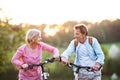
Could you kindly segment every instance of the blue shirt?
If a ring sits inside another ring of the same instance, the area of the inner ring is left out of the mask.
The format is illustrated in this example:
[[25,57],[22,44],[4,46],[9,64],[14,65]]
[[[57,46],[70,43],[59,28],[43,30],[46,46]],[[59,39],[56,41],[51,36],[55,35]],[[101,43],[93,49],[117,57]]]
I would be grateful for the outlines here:
[[[102,66],[104,63],[104,57],[105,59],[104,54],[98,41],[95,37],[92,37],[92,45],[89,43],[88,38],[89,38],[87,35],[87,38],[85,42],[84,43],[84,44],[86,48],[85,48],[87,53],[85,54],[89,54],[88,55],[91,59],[92,61],[97,62],[99,62]],[[70,42],[70,43],[67,49],[63,52],[61,56],[63,56],[67,58],[68,59],[71,55],[71,54],[75,52],[76,55],[74,63],[77,65],[80,65],[80,59],[79,50],[81,46],[81,43],[78,42],[78,47],[77,45],[75,50],[74,39]]]
[[[86,66],[93,67],[93,66],[95,63],[96,62],[92,60],[89,56],[89,52],[88,52],[86,47],[84,43],[82,45],[80,42],[81,47],[80,45],[79,49],[77,53],[79,54],[77,55],[79,58],[79,62],[78,60],[79,65],[84,66]],[[86,44],[87,39],[85,42]]]

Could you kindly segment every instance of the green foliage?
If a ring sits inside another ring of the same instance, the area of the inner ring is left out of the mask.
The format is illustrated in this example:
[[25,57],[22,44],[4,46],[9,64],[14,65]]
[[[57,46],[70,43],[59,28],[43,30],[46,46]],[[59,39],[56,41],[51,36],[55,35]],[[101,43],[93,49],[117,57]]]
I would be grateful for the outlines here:
[[120,46],[119,47],[120,42],[118,43],[111,43],[107,44],[109,43],[105,44],[102,44],[103,48],[104,46],[103,50],[105,54],[105,63],[103,69],[104,76],[105,75],[113,75],[111,74],[115,73],[120,76],[120,72],[119,71],[120,65],[119,58],[114,59],[110,57],[108,51],[112,45],[113,44],[118,46],[119,48]]
[[14,27],[11,25],[10,25],[8,21],[5,22],[1,21],[0,28],[0,74],[7,71],[5,70],[9,67],[5,65],[11,64],[10,63],[10,61],[11,57],[10,54],[15,51],[17,47],[18,49],[18,45],[19,47],[24,41],[24,35],[25,31],[20,28],[16,27]]
[[93,24],[89,30],[89,34],[96,37],[101,43],[109,43],[112,42],[110,43],[115,42],[119,42],[120,41],[120,37],[118,36],[120,36],[119,31],[120,33],[120,19],[117,19],[113,21],[107,20],[103,20],[102,22]]
[[11,25],[7,24],[5,22],[2,24],[0,24],[0,56],[1,54],[0,59],[0,73],[1,73],[5,71],[5,68],[3,67],[7,62],[7,58],[8,58],[7,54],[10,53],[11,49],[12,50],[11,44],[12,46],[11,40],[12,42],[11,34],[12,28],[11,30]]
[[[55,79],[53,78],[58,78],[54,80],[57,80],[59,79],[62,80],[65,79],[67,75],[68,76],[70,77],[67,79],[71,80],[69,79],[73,80],[73,77],[72,68],[69,68],[58,61],[55,61],[57,62],[47,64],[46,66],[45,64],[45,71],[49,72],[50,76],[50,80]],[[42,62],[43,60],[44,62],[45,58],[51,58],[53,55],[48,52],[44,51],[43,52],[42,56],[43,54],[42,58]],[[59,49],[61,54],[64,50],[66,49],[60,48]],[[62,78],[63,78],[63,79],[62,79]]]

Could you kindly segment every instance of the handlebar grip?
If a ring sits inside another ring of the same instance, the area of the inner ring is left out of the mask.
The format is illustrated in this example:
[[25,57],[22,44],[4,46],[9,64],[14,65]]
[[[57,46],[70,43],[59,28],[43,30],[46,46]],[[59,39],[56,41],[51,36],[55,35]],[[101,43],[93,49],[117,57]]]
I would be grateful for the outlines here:
[[70,61],[69,65],[77,67],[81,67],[77,65],[71,62]]
[[55,58],[54,57],[50,59],[46,59],[46,61],[51,62],[51,63],[54,62]]
[[33,69],[33,66],[35,65],[28,65],[28,69]]

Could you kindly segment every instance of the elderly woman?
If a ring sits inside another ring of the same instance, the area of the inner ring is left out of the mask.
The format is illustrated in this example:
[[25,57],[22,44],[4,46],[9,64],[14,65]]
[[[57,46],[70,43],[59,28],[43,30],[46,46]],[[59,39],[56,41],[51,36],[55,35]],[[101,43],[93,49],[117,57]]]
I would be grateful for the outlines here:
[[54,47],[43,42],[41,42],[41,32],[39,30],[35,29],[29,29],[26,34],[26,39],[25,37],[26,43],[19,47],[16,52],[12,58],[11,62],[19,69],[19,80],[42,80],[41,67],[33,67],[35,68],[28,70],[24,70],[28,68],[28,65],[33,64],[39,64],[42,60],[42,51],[45,50],[51,53],[52,53],[54,58],[59,58],[59,53],[58,49]]

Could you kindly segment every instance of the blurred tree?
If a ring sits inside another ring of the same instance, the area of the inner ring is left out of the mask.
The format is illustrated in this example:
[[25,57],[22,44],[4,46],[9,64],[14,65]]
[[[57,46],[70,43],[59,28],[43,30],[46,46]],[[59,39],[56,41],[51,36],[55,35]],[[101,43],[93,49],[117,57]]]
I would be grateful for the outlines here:
[[0,18],[0,73],[4,71],[4,67],[2,67],[6,64],[7,60],[7,57],[10,57],[6,54],[10,52],[9,50],[12,50],[12,46],[11,48],[12,43],[11,43],[13,38],[13,34],[11,34],[12,30],[10,23],[9,25],[7,18],[6,21],[2,21]]

